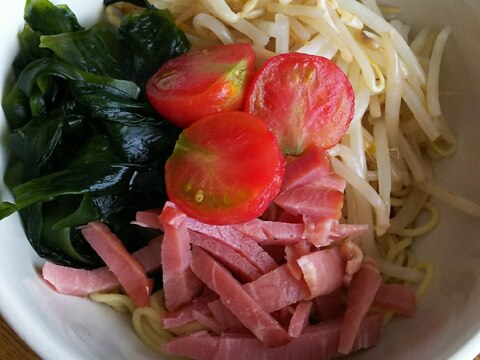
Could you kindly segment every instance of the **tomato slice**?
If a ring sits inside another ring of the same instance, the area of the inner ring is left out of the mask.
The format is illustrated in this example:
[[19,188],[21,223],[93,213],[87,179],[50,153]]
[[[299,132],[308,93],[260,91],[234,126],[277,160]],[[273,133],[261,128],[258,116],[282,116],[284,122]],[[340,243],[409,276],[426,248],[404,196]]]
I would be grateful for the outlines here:
[[255,54],[251,44],[231,44],[190,51],[168,61],[154,74],[147,84],[146,89],[147,98],[158,113],[181,128],[185,128],[200,118],[215,112],[239,110],[242,108],[247,88],[253,78],[254,72]]
[[188,215],[209,224],[228,224],[239,223],[251,220],[261,215],[279,191],[284,171],[285,161],[274,136],[268,129],[263,120],[244,112],[235,111],[217,113],[204,117],[182,131],[171,156],[166,162],[165,175],[166,188],[169,199]]
[[323,57],[299,53],[286,53],[271,58],[264,63],[254,78],[246,98],[245,111],[260,117],[266,122],[268,127],[276,136],[282,150],[285,154],[294,155],[301,154],[307,146],[314,143],[328,149],[338,143],[347,130],[354,113],[354,94],[351,84],[340,68],[330,60]]

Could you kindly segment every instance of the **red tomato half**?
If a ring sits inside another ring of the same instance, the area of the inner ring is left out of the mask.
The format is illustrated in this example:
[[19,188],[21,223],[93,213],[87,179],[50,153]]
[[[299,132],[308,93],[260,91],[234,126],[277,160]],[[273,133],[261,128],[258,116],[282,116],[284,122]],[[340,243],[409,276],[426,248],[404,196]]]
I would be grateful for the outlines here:
[[165,178],[167,193],[170,199],[189,216],[210,224],[228,224],[244,222],[260,216],[279,191],[284,171],[285,160],[279,149],[277,141],[262,120],[248,113],[235,111],[212,114],[197,121],[189,127],[183,130],[171,156],[167,161]]
[[252,79],[255,71],[254,66],[255,54],[251,45],[247,44],[233,44],[231,45],[221,45],[199,50],[190,51],[165,63],[149,81],[146,87],[147,98],[158,113],[181,128],[186,128],[196,120],[209,114],[224,111],[240,110],[243,106],[246,90]]
[[354,113],[354,93],[350,83],[340,68],[331,61],[323,57],[298,53],[287,53],[273,57],[265,62],[254,79],[246,98],[245,111],[260,117],[266,122],[268,127],[276,136],[282,150],[285,154],[294,155],[300,154],[308,145],[315,143],[327,149],[337,144],[348,128]]

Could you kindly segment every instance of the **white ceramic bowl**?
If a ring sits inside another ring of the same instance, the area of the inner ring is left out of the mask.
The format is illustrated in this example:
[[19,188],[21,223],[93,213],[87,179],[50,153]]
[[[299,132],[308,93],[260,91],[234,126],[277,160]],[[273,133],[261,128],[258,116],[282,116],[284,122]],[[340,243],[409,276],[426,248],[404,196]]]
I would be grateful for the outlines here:
[[[153,359],[158,357],[137,340],[129,323],[130,319],[88,300],[56,294],[39,279],[39,269],[42,262],[30,248],[22,229],[18,216],[14,215],[0,222],[0,309],[2,314],[23,339],[43,358],[69,360]],[[480,351],[480,221],[439,203],[442,213],[442,222],[432,233],[417,244],[416,250],[419,257],[432,262],[437,269],[434,284],[420,304],[414,317],[410,319],[397,319],[382,331],[381,342],[376,348],[354,355],[354,359],[385,359],[396,360],[419,359],[441,359],[472,360]],[[448,23],[453,28],[442,64],[441,87],[444,113],[459,141],[457,154],[436,164],[436,181],[479,202],[480,195],[480,66],[477,62],[480,57],[480,0],[416,0],[394,1],[390,4],[402,4],[404,9],[401,18],[415,27],[426,25],[436,29]],[[20,31],[23,21],[23,1],[0,0],[0,83],[4,84],[10,70],[10,65],[17,48],[16,34]],[[65,1],[84,23],[97,18],[102,0]],[[1,147],[0,172],[5,168],[5,148]],[[3,199],[12,199],[3,185],[0,194]],[[2,135],[7,131],[2,113],[0,123]]]

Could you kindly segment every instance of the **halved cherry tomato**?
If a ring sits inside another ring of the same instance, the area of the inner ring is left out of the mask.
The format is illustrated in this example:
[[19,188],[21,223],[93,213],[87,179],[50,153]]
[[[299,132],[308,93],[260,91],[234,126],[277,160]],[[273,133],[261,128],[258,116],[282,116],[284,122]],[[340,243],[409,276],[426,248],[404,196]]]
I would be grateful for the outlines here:
[[354,93],[349,81],[340,68],[331,61],[323,57],[299,53],[286,53],[271,58],[264,63],[256,75],[247,95],[245,106],[246,111],[262,118],[276,137],[284,154],[295,155],[300,154],[308,145],[315,143],[327,149],[337,144],[348,128],[354,113]]
[[274,136],[268,129],[263,120],[244,112],[235,111],[216,113],[200,119],[182,131],[173,153],[166,163],[166,188],[169,199],[188,215],[209,224],[228,224],[244,222],[260,216],[279,191],[284,171],[285,161]]
[[221,45],[199,50],[190,51],[165,63],[149,81],[146,87],[147,98],[158,113],[181,128],[186,128],[196,120],[209,114],[221,111],[227,111],[240,110],[243,106],[246,91],[254,75],[255,52],[250,44],[233,44],[231,45]]

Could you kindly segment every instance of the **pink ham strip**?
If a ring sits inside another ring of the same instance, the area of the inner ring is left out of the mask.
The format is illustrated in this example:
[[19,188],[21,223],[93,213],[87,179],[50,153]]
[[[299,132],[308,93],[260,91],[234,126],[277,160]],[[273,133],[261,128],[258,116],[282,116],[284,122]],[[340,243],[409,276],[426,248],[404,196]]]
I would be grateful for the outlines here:
[[250,331],[268,347],[278,346],[289,342],[290,338],[284,328],[269,314],[262,309],[259,304],[247,294],[240,284],[231,274],[231,273],[204,251],[197,247],[194,247],[194,254],[191,266],[193,271],[205,284],[219,295],[222,302]]
[[[270,360],[304,360],[308,359],[327,360],[340,356],[337,351],[342,322],[342,318],[323,322],[316,325],[308,326],[301,335],[287,344],[273,348],[267,348],[259,341],[255,337],[242,334],[226,334],[222,336],[212,336],[204,333],[190,336],[176,338],[167,343],[162,349],[173,355],[188,357],[195,360],[251,360],[255,359]],[[371,313],[362,321],[357,339],[352,350],[355,351],[372,347],[378,344],[381,321],[381,313]]]
[[173,355],[184,356],[194,360],[197,359],[213,360],[216,353],[218,344],[216,338],[203,331],[186,336],[177,337],[172,340],[163,346],[162,350]]
[[307,215],[319,218],[324,217],[338,220],[341,215],[341,211],[343,204],[343,193],[337,190],[315,186],[316,185],[308,184],[286,190],[278,195],[274,200],[274,202],[288,212],[294,215]]
[[[106,266],[92,270],[78,269],[54,264],[50,262],[46,262],[42,269],[42,277],[58,292],[64,294],[78,296],[86,296],[92,293],[105,292],[119,288],[121,286],[117,278]],[[158,237],[151,240],[149,244],[144,247],[133,254],[133,257],[137,259],[147,274],[161,268],[161,257],[160,253],[162,237]]]
[[161,213],[161,209],[151,209],[147,210],[139,211],[136,214],[136,218],[134,222],[131,223],[144,227],[156,229],[163,230],[163,227],[159,219],[159,217]]
[[162,260],[163,286],[166,306],[169,311],[172,311],[179,307],[192,301],[196,295],[200,292],[203,287],[202,282],[195,276],[190,268],[192,257],[190,246],[189,235],[186,225],[186,216],[183,212],[179,211],[173,203],[167,202],[160,216],[160,220],[164,228],[164,239],[162,245]]
[[299,223],[290,223],[274,221],[268,221],[259,219],[255,219],[244,223],[231,225],[237,231],[261,244],[262,246],[267,245],[281,245],[294,244],[301,240],[304,229],[304,225]]
[[218,301],[212,301],[208,303],[208,307],[210,310],[214,318],[217,322],[222,330],[225,331],[234,327],[241,325],[239,321],[235,316],[229,309],[225,307],[221,301],[217,300]]
[[140,264],[125,248],[122,243],[114,233],[103,223],[97,221],[91,222],[81,228],[81,231],[86,240],[103,260],[108,267],[115,275],[127,294],[131,297],[134,303],[138,306],[144,306],[148,304],[149,296],[153,285],[153,281],[147,278],[145,271]]
[[333,170],[328,153],[324,149],[317,145],[312,145],[307,147],[301,155],[295,158],[289,158],[286,164],[284,177],[282,181],[282,191],[307,184],[321,184],[326,187],[333,188],[343,192],[346,185],[345,180],[333,173]]
[[192,315],[193,315],[193,319],[197,321],[204,326],[212,331],[217,334],[220,334],[222,330],[221,327],[215,319],[199,311],[193,310]]
[[299,258],[297,262],[302,271],[304,280],[307,284],[311,294],[309,298],[312,298],[333,292],[341,287],[344,274],[344,263],[339,251],[338,248],[330,248],[332,249],[321,250],[310,253]]
[[314,180],[312,183],[316,186],[321,187],[332,189],[343,193],[345,189],[346,185],[346,181],[341,177],[335,174],[330,174]]
[[347,307],[342,325],[342,329],[338,348],[338,352],[342,354],[347,354],[351,352],[362,321],[368,312],[374,300],[376,294],[381,285],[382,281],[381,275],[376,267],[369,263],[364,263],[358,272],[355,273],[348,289],[347,298]]
[[368,225],[362,224],[343,224],[335,222],[332,226],[330,237],[335,241],[344,239],[349,237],[354,238],[359,236],[365,233],[368,229]]
[[333,218],[325,217],[320,217],[304,215],[303,218],[305,226],[303,237],[308,239],[311,243],[317,247],[324,247],[330,245],[334,240],[330,236],[333,225],[337,220]]
[[50,262],[46,262],[43,266],[42,271],[42,276],[58,293],[77,296],[86,296],[92,293],[110,291],[119,288],[120,284],[117,278],[107,267],[103,267],[92,270],[78,269],[54,264]]
[[293,338],[298,338],[301,334],[303,330],[307,327],[310,314],[312,307],[312,301],[300,301],[296,307],[290,322],[288,329],[288,334]]
[[363,263],[363,253],[360,247],[352,241],[345,241],[339,248],[343,258],[346,263],[346,272],[344,278],[344,282],[347,286],[350,283],[353,276],[361,267]]
[[310,293],[304,281],[300,281],[294,278],[290,273],[286,265],[282,265],[269,273],[250,283],[243,285],[243,289],[267,312],[270,313],[281,309],[285,307],[296,303],[301,300],[309,299]]
[[210,236],[220,241],[229,246],[245,258],[261,272],[262,274],[267,273],[277,267],[276,263],[258,243],[252,239],[247,237],[235,230],[232,226],[208,225],[191,218],[187,218],[187,226],[190,230]]
[[389,310],[405,316],[413,316],[416,305],[416,297],[414,291],[410,288],[406,286],[398,284],[382,284],[375,295],[373,305],[384,310]]
[[293,277],[294,277],[298,280],[302,279],[303,274],[302,270],[297,262],[299,258],[310,253],[310,244],[307,240],[303,240],[293,245],[287,245],[284,247],[285,253],[286,264],[288,268]]
[[163,234],[154,238],[144,247],[138,250],[132,254],[140,263],[143,269],[148,273],[156,271],[161,268],[161,248],[163,240]]
[[199,296],[190,303],[183,306],[171,312],[167,311],[164,315],[162,320],[164,328],[168,329],[177,327],[182,326],[194,321],[193,312],[195,311],[204,314],[209,314],[210,310],[208,306],[208,303],[216,299],[218,299],[218,295],[206,287],[200,296]]
[[200,247],[207,251],[231,271],[237,275],[238,275],[241,280],[248,282],[252,281],[260,277],[262,274],[245,258],[223,242],[207,235],[190,231],[190,239],[191,243]]

